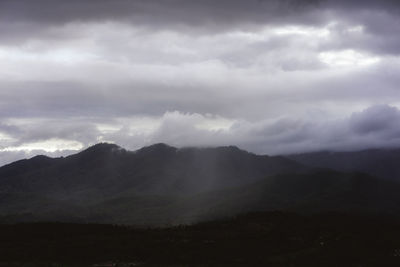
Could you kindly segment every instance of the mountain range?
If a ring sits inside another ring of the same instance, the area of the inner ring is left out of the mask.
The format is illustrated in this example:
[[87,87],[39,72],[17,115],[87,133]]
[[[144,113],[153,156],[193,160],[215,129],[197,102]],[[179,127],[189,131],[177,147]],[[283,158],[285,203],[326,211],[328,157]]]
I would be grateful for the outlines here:
[[309,153],[304,153],[292,155],[288,155],[287,157],[300,163],[311,167],[328,168],[335,170],[344,172],[359,171],[375,176],[395,181],[400,181],[400,149],[372,149],[368,150],[351,152],[329,152],[329,151]]
[[[210,148],[177,148],[162,144],[156,144],[133,151],[126,150],[114,144],[100,143],[69,157],[53,158],[40,156],[11,163],[0,168],[0,222],[43,221],[86,222],[146,225],[164,225],[190,223],[255,211],[286,210],[300,212],[318,212],[339,211],[343,212],[400,215],[400,185],[396,181],[396,172],[391,169],[387,172],[374,172],[385,168],[368,168],[377,156],[382,157],[382,164],[391,164],[397,156],[393,151],[381,151],[371,156],[371,160],[357,161],[361,156],[357,157],[357,153],[345,156],[360,164],[353,164],[354,168],[341,167],[341,162],[346,163],[340,154],[329,164],[329,159],[318,161],[318,156],[305,154],[288,156],[277,156],[255,155],[233,146]],[[387,154],[393,155],[393,161],[386,161]]]

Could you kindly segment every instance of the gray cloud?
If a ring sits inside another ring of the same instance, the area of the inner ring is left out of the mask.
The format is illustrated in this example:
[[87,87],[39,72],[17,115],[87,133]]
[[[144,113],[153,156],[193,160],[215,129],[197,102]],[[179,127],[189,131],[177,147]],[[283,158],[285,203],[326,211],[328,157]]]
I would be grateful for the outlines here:
[[24,21],[44,23],[64,23],[74,20],[83,21],[125,19],[135,22],[142,22],[146,24],[162,24],[166,22],[177,23],[182,23],[194,25],[201,23],[205,23],[209,25],[221,23],[250,22],[264,21],[274,19],[286,14],[291,15],[295,12],[302,11],[314,6],[317,2],[312,0],[299,0],[271,1],[255,0],[212,1],[155,0],[151,1],[137,0],[133,1],[119,0],[114,1],[100,0],[95,2],[91,1],[80,1],[76,0],[68,1],[61,1],[39,0],[34,2],[26,0],[13,1],[11,0],[2,0],[0,3],[2,17],[12,21]]
[[78,25],[96,23],[118,22],[131,25],[146,31],[178,30],[187,34],[206,35],[225,31],[233,28],[247,30],[255,29],[266,24],[298,23],[305,24],[318,24],[324,21],[324,16],[319,12],[314,12],[317,0],[267,0],[199,1],[169,0],[154,0],[150,1],[138,0],[129,1],[125,0],[110,1],[106,0],[99,0],[95,2],[88,0],[83,1],[39,0],[35,1],[21,0],[1,0],[0,5],[0,32],[1,36],[0,43],[11,45],[37,39],[57,40],[82,37],[79,33],[72,31],[61,31],[57,29],[73,24]]
[[400,133],[396,125],[399,119],[398,110],[400,106],[399,75],[400,20],[398,14],[400,5],[398,1],[291,0],[281,1],[246,0],[198,1],[170,0],[136,1],[118,0],[114,1],[0,0],[0,150],[0,164],[19,157],[42,153],[62,155],[72,146],[76,149],[101,141],[112,141],[132,149],[155,142],[166,142],[176,146],[193,145],[238,145],[253,152],[274,154],[326,149],[331,150],[397,146]]
[[350,120],[353,129],[356,133],[364,135],[377,134],[387,135],[396,137],[400,137],[400,127],[398,127],[398,123],[400,120],[400,112],[397,108],[384,105],[379,105],[370,108],[361,113],[357,113],[353,114]]
[[91,1],[73,0],[69,1],[53,0],[38,0],[34,2],[27,0],[2,0],[0,3],[3,17],[13,21],[34,21],[48,23],[65,23],[72,20],[79,20],[83,21],[94,20],[133,19],[142,20],[147,24],[152,23],[157,24],[167,21],[192,24],[205,23],[231,23],[237,21],[241,23],[248,21],[265,23],[272,20],[291,19],[287,17],[282,18],[283,14],[293,18],[297,14],[313,9],[322,9],[327,8],[352,11],[373,9],[392,12],[396,12],[400,6],[397,0],[366,1],[358,0],[354,1],[336,0],[263,0],[230,0],[214,1],[154,0],[150,1],[138,0],[131,1],[121,0],[109,1],[105,0]]
[[[123,0],[108,1],[104,0],[99,0],[95,2],[87,0],[83,1],[39,0],[35,1],[23,0],[1,0],[0,5],[0,19],[2,23],[0,30],[3,43],[9,40],[20,41],[25,37],[31,39],[40,36],[51,39],[68,38],[55,29],[72,23],[100,23],[112,21],[127,23],[146,30],[168,30],[175,29],[191,34],[205,34],[233,29],[251,30],[267,24],[272,25],[292,24],[311,25],[323,25],[333,20],[348,21],[360,20],[372,32],[379,34],[383,33],[378,25],[383,22],[378,16],[383,13],[396,16],[400,6],[397,1],[386,0],[382,1],[348,1],[318,0],[248,0],[196,1],[174,0],[154,0],[150,1],[138,0],[131,1]],[[67,33],[79,39],[79,34],[72,32]],[[384,31],[394,33],[385,27]]]
[[308,118],[284,118],[273,121],[255,122],[257,123],[239,122],[235,123],[228,130],[212,131],[198,130],[190,120],[179,118],[180,114],[170,114],[163,122],[152,137],[151,141],[167,142],[179,146],[202,145],[208,146],[236,144],[245,149],[259,153],[278,154],[294,153],[308,151],[330,150],[337,151],[347,151],[372,148],[395,147],[400,147],[400,110],[394,107],[383,105],[376,105],[359,112],[353,113],[351,116],[335,120],[323,120],[312,120]]
[[[131,131],[130,127],[135,125],[134,121],[126,122],[125,126],[107,133],[100,133],[99,129],[92,125],[84,126],[83,122],[51,121],[33,122],[25,127],[25,131],[32,133],[28,135],[17,135],[24,131],[9,131],[10,135],[19,140],[15,145],[25,144],[34,141],[46,140],[52,137],[56,136],[65,140],[76,140],[82,143],[84,147],[92,144],[96,136],[103,135],[101,141],[112,140],[125,147],[134,150],[144,145],[148,145],[159,142],[163,142],[180,147],[191,146],[214,146],[235,144],[242,148],[261,154],[267,154],[271,155],[323,150],[346,151],[374,148],[388,148],[400,147],[400,112],[398,108],[386,105],[375,105],[340,119],[317,119],[294,117],[288,117],[279,119],[254,122],[240,121],[233,122],[224,128],[210,129],[200,126],[206,121],[219,120],[215,117],[209,117],[198,114],[192,114],[176,112],[169,112],[160,117],[151,131],[143,132]],[[11,151],[1,152],[2,157],[1,162],[5,163],[18,157],[29,157],[39,152],[51,156],[67,155],[73,151],[45,151],[31,150],[26,152],[20,151]],[[110,125],[119,126],[118,122],[109,121]],[[51,130],[56,125],[57,131]],[[5,129],[1,126],[0,131]]]

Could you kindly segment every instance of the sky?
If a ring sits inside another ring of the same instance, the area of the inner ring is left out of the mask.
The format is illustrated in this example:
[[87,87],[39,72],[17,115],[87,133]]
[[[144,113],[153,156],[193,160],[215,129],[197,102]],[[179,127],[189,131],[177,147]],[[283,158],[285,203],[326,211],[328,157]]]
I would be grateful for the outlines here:
[[130,0],[0,0],[0,165],[39,154],[54,156],[68,155],[100,142],[113,142],[131,151],[154,143],[163,142],[177,147],[234,145],[254,153],[274,155],[324,150],[345,151],[400,147],[400,1],[283,0]]

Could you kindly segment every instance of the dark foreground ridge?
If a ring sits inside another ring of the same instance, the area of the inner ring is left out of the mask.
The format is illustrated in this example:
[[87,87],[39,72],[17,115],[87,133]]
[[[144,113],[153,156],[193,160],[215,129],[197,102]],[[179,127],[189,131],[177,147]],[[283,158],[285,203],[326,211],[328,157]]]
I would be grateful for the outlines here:
[[358,216],[334,213],[303,216],[291,213],[269,212],[267,213],[253,213],[235,218],[203,223],[190,226],[179,226],[167,228],[142,229],[124,226],[89,224],[42,223],[32,224],[0,225],[0,266],[30,266],[34,267],[53,266],[73,267],[78,266],[326,266],[400,266],[400,221],[379,217]]

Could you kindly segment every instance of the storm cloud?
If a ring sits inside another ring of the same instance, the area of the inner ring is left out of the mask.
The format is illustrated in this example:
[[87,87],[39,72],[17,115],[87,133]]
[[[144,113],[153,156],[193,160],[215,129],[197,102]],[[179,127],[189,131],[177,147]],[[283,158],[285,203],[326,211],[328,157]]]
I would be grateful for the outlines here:
[[39,153],[64,155],[102,141],[114,142],[132,150],[155,142],[164,142],[177,146],[202,146],[235,145],[260,154],[280,154],[322,150],[351,150],[400,146],[399,116],[400,100],[400,64],[399,58],[400,48],[400,5],[398,1],[355,1],[303,0],[270,1],[262,0],[205,1],[161,0],[134,1],[120,0],[110,1],[0,0],[0,164]]

